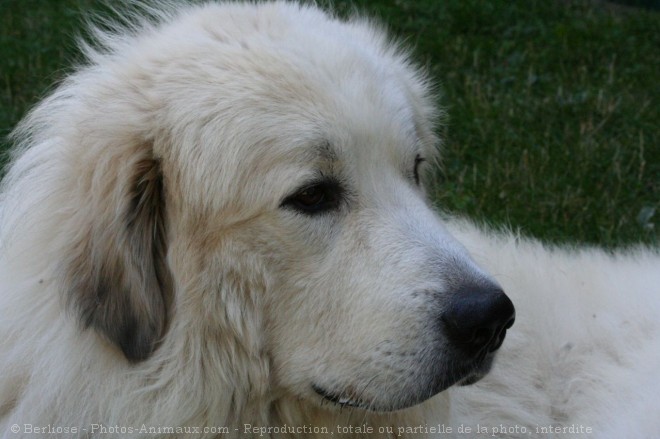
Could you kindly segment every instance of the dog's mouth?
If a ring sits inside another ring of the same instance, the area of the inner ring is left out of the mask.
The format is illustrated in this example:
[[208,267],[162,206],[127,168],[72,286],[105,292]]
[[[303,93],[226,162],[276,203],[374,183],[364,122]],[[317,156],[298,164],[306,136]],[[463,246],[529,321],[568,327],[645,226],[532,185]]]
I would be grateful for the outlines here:
[[477,371],[463,378],[456,383],[457,386],[466,386],[474,384],[481,380],[487,373],[487,371],[485,372]]
[[489,373],[495,357],[494,353],[488,353],[475,361],[461,367],[457,367],[438,378],[435,383],[431,383],[425,391],[412,395],[407,399],[403,398],[396,402],[392,401],[393,405],[381,405],[375,402],[363,398],[362,392],[358,391],[352,386],[339,391],[330,391],[316,384],[312,384],[312,390],[324,400],[342,408],[355,408],[380,412],[389,412],[404,409],[418,404],[447,389],[452,386],[467,386],[477,383]]
[[314,384],[312,387],[314,392],[321,396],[325,400],[331,402],[342,407],[363,408],[368,408],[368,404],[362,400],[353,396],[350,396],[346,393],[338,393],[338,394],[330,392]]

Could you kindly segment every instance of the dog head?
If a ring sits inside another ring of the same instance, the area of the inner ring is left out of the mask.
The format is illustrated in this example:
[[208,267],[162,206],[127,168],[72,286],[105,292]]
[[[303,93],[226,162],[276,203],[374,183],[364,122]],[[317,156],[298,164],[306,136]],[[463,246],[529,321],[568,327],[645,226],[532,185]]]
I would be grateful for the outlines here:
[[425,182],[437,155],[433,121],[437,115],[427,81],[402,52],[372,25],[363,20],[340,21],[315,8],[281,3],[208,5],[161,15],[158,23],[142,23],[116,34],[98,35],[104,49],[89,51],[90,65],[79,70],[31,118],[32,126],[48,127],[32,135],[57,144],[68,206],[57,217],[71,225],[68,250],[61,264],[68,301],[85,323],[113,344],[132,362],[151,361],[156,351],[172,348],[172,338],[189,337],[205,350],[230,353],[208,358],[237,358],[269,362],[269,388],[276,394],[382,411],[400,409],[422,401],[456,383],[471,383],[487,372],[515,312],[496,282],[474,263],[463,247],[449,234],[425,198]]

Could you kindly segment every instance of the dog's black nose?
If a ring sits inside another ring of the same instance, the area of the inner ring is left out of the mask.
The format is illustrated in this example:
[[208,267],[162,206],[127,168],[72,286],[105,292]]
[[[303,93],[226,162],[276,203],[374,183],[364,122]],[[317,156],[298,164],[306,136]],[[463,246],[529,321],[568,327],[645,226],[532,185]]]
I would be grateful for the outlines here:
[[497,287],[468,285],[458,289],[450,301],[449,306],[442,315],[442,320],[449,339],[460,349],[470,355],[476,355],[497,350],[501,345],[505,337],[506,330],[513,325],[515,318],[515,310],[512,302],[502,290]]

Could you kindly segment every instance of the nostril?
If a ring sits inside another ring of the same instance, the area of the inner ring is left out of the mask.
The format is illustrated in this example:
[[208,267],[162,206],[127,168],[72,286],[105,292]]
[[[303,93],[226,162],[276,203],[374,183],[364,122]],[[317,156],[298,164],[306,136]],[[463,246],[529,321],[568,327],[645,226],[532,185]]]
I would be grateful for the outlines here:
[[443,314],[442,319],[447,337],[458,347],[471,354],[476,354],[485,349],[489,352],[497,350],[503,342],[507,330],[513,325],[515,318],[515,309],[509,298],[498,288],[486,288],[479,286],[459,288],[456,294]]
[[507,324],[500,328],[500,329],[493,341],[489,344],[488,348],[488,352],[493,352],[500,348],[505,338],[507,330],[513,325],[514,319],[512,319],[507,322]]
[[493,352],[500,348],[504,340],[506,335],[506,331],[512,327],[515,321],[515,311],[510,318],[500,329],[495,339],[488,348],[488,352]]
[[505,329],[500,332],[497,337],[492,343],[488,345],[488,352],[493,352],[500,348],[505,338],[506,333],[506,329]]
[[470,340],[465,340],[474,344],[480,345],[488,343],[491,339],[493,334],[491,328],[476,328],[473,333],[473,335]]

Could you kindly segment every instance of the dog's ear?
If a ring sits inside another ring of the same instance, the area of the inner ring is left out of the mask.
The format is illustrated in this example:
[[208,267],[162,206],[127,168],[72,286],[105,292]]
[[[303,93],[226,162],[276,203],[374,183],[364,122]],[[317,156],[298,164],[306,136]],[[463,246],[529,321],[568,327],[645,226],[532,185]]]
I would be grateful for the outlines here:
[[116,161],[98,165],[90,182],[83,210],[77,214],[82,225],[69,260],[65,261],[65,280],[69,304],[81,318],[84,326],[93,328],[109,340],[119,346],[128,360],[134,362],[146,359],[156,348],[166,329],[170,297],[171,281],[166,261],[167,239],[164,184],[159,161],[144,152],[120,164]]

